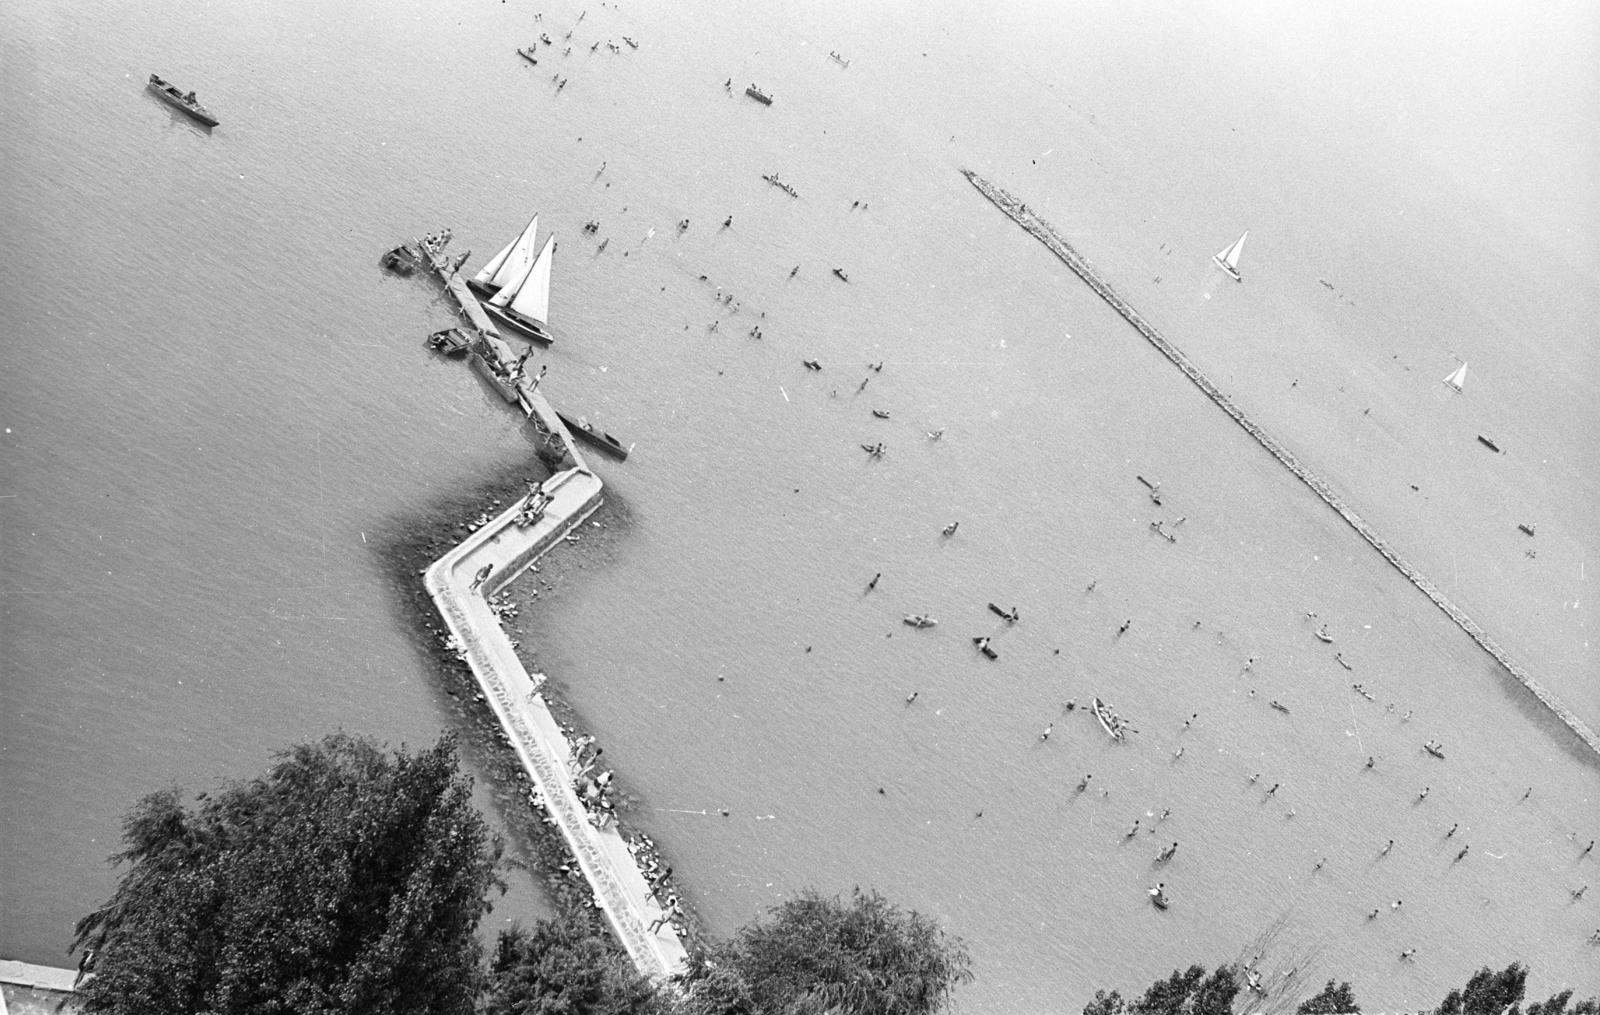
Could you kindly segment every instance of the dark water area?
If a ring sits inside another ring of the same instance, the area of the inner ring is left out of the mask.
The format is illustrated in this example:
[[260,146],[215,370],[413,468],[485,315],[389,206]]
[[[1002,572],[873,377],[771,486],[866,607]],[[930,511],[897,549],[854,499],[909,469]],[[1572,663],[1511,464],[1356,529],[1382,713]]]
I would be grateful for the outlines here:
[[[4,220],[12,277],[0,294],[0,662],[4,676],[0,955],[62,965],[72,923],[110,892],[119,817],[138,795],[175,781],[195,791],[258,772],[275,749],[338,727],[415,745],[473,721],[446,692],[386,553],[496,484],[535,469],[528,433],[472,372],[423,352],[422,336],[454,319],[435,285],[378,271],[384,248],[448,224],[475,269],[536,211],[558,238],[545,392],[637,446],[626,465],[595,458],[611,503],[518,621],[530,658],[602,744],[706,927],[723,934],[803,887],[875,886],[968,940],[978,966],[961,1011],[1066,1010],[1190,963],[1231,960],[1267,926],[1376,1010],[1429,1006],[1481,964],[1530,963],[1534,992],[1595,988],[1592,900],[1568,896],[1592,875],[1600,770],[1562,727],[1043,248],[987,203],[958,173],[972,167],[1041,211],[1145,315],[1588,723],[1600,723],[1585,563],[1592,523],[1597,227],[1580,166],[1593,165],[1593,12],[1570,4],[1523,16],[1487,8],[1364,24],[1334,8],[904,7],[418,5],[121,5],[15,4],[0,10]],[[151,70],[197,91],[223,124],[207,134],[142,90]],[[1142,731],[1120,746],[1063,702],[1103,696]],[[490,920],[545,912],[536,878],[526,878]],[[1240,285],[1208,259],[1249,227]],[[510,805],[483,780],[479,799],[497,823]],[[1465,393],[1439,383],[1460,359],[1471,364]],[[1158,914],[1143,893],[1159,879],[1175,904]],[[535,67],[513,53],[545,31]],[[487,777],[494,757],[467,749],[469,768]],[[1166,869],[1150,860],[1171,839],[1183,845]]]

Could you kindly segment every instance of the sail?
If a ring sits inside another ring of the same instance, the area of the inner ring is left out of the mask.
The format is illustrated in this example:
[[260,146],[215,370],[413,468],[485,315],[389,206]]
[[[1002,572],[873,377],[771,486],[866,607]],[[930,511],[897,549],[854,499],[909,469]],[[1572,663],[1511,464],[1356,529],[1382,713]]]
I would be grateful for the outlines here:
[[1248,234],[1248,229],[1240,238],[1215,256],[1215,260],[1228,269],[1236,272],[1239,260]]
[[476,284],[482,286],[488,285],[511,251],[518,240],[514,238],[475,275],[471,281]]
[[493,307],[504,308],[516,297],[534,268],[534,264],[530,262],[525,264],[520,274],[507,280],[505,284],[489,299],[488,304]]
[[549,295],[554,245],[554,237],[550,236],[537,258],[527,278],[510,304],[510,309],[520,316],[543,324],[547,323],[549,307]]
[[1457,369],[1443,379],[1445,384],[1450,386],[1459,392],[1463,390],[1467,372],[1467,365],[1464,361]]
[[514,243],[513,247],[493,276],[490,284],[504,289],[510,282],[522,280],[532,262],[538,216],[537,213]]

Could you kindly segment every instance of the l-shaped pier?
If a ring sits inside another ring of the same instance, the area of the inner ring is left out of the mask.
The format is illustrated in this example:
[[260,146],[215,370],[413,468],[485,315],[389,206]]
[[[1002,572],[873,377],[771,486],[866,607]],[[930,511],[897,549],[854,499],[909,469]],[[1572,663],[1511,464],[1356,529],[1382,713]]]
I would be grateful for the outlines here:
[[[664,913],[616,825],[602,828],[576,792],[573,749],[487,601],[563,541],[603,504],[603,483],[588,467],[570,434],[534,384],[519,383],[518,400],[538,429],[563,450],[559,461],[573,464],[543,482],[542,491],[549,499],[536,522],[519,525],[523,503],[517,502],[428,567],[424,584],[534,786],[533,803],[543,807],[548,820],[558,828],[618,938],[640,972],[657,980],[684,971],[688,955],[671,922],[659,920]],[[442,258],[424,246],[424,252],[468,318],[491,343],[505,344],[479,303]]]

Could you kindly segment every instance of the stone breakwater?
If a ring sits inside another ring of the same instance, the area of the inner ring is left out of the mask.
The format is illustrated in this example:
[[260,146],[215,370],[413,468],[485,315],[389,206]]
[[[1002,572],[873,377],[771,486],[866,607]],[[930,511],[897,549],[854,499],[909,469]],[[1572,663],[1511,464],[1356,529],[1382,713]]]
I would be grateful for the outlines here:
[[[603,483],[589,469],[555,412],[533,385],[522,385],[518,397],[533,424],[560,448],[560,461],[576,463],[540,484],[543,508],[531,519],[522,500],[479,527],[425,570],[424,583],[448,629],[457,656],[469,666],[534,788],[529,801],[560,833],[618,939],[640,972],[657,980],[685,971],[687,952],[616,825],[587,808],[577,793],[577,753],[539,691],[543,678],[536,679],[526,671],[490,600],[563,540],[603,504]],[[484,312],[442,258],[423,248],[473,324]]]
[[1057,256],[1254,439],[1341,516],[1365,540],[1460,627],[1583,741],[1596,755],[1600,755],[1600,737],[1510,656],[1477,624],[1409,563],[1331,488],[1328,483],[1298,460],[1284,445],[1251,420],[1179,350],[1101,279],[1087,259],[1070,246],[1049,224],[1017,198],[967,169],[961,172],[990,201]]

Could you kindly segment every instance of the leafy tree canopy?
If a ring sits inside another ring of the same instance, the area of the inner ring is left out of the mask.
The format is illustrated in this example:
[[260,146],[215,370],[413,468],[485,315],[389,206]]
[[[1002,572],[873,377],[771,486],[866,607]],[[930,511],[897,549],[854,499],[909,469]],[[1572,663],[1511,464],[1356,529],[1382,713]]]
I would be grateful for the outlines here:
[[648,979],[639,974],[629,959],[608,939],[597,937],[572,921],[561,922],[540,920],[529,933],[516,926],[500,934],[491,968],[490,983],[484,1006],[486,1012],[522,1015],[659,1015],[669,1010]]
[[1520,1002],[1525,994],[1528,969],[1519,963],[1514,962],[1504,970],[1497,973],[1485,966],[1471,977],[1464,989],[1452,990],[1436,1011],[1437,1015],[1499,1015]]
[[120,1015],[317,1013],[470,1015],[481,981],[481,947],[475,935],[498,860],[486,827],[470,801],[470,782],[457,771],[454,739],[447,735],[429,750],[387,753],[371,742],[340,733],[282,753],[265,777],[227,786],[218,796],[199,795],[196,810],[185,808],[175,788],[143,797],[124,821],[125,850],[112,860],[127,867],[110,901],[78,923],[73,949],[85,948],[85,969],[95,974],[79,988],[84,1012]]
[[[949,936],[930,920],[914,912],[904,912],[874,892],[867,894],[856,888],[848,902],[809,891],[772,909],[769,920],[749,925],[719,953],[720,961],[742,977],[757,1010],[768,1015],[805,1015],[825,1012],[840,1015],[924,1015],[942,1010],[957,985],[971,981],[970,960],[960,940]],[[738,986],[724,978],[724,997],[741,1004]],[[744,1009],[729,1007],[720,1010],[731,1014]]]
[[1360,1015],[1361,1011],[1349,983],[1345,982],[1336,986],[1335,981],[1330,979],[1321,992],[1301,1003],[1296,1010],[1296,1015]]
[[1230,1015],[1234,997],[1241,988],[1234,967],[1227,965],[1220,966],[1208,976],[1203,965],[1193,965],[1182,972],[1175,970],[1169,978],[1155,981],[1138,1001],[1129,1002],[1117,992],[1098,991],[1093,1001],[1084,1008],[1084,1015]]

